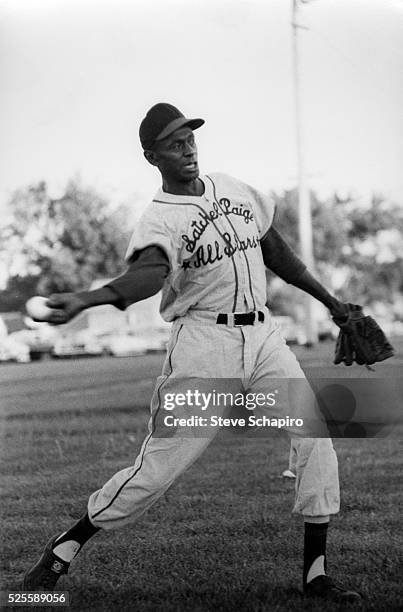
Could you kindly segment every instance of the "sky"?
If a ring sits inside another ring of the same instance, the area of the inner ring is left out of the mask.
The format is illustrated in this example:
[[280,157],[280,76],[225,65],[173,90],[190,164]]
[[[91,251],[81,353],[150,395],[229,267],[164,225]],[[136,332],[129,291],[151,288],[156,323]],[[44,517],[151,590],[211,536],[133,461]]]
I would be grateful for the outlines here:
[[[188,117],[203,117],[207,123],[196,132],[201,170],[226,172],[264,191],[289,189],[297,184],[296,132],[290,0],[0,0],[0,213],[15,188],[45,179],[53,198],[60,196],[69,177],[77,176],[117,203],[126,202],[142,210],[160,184],[158,172],[144,160],[138,137],[138,126],[149,107],[164,100],[178,106]],[[403,0],[314,0],[300,4],[298,38],[301,87],[301,122],[304,162],[309,185],[325,197],[334,191],[365,197],[374,191],[403,204]]]

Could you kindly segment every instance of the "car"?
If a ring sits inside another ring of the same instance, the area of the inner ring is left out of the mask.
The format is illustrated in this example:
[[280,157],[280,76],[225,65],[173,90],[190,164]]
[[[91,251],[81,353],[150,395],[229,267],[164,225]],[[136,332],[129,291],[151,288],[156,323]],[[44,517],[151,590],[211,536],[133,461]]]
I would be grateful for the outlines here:
[[102,344],[96,336],[89,334],[85,329],[84,331],[76,332],[62,333],[58,339],[54,343],[52,350],[52,356],[56,358],[68,357],[91,356],[100,356],[105,352]]
[[102,345],[104,353],[107,354],[119,357],[137,355],[146,353],[148,349],[148,342],[146,338],[136,336],[129,334],[118,333],[116,334],[106,334],[98,337],[98,338]]
[[146,337],[145,336],[147,351],[152,352],[157,352],[166,351],[167,345],[169,338],[169,333],[161,332],[156,332],[158,333],[153,333]]
[[0,362],[14,361],[18,363],[27,363],[31,361],[30,353],[30,349],[28,345],[9,336],[5,336],[0,338]]
[[9,337],[28,346],[30,354],[30,359],[33,361],[50,358],[52,352],[55,335],[58,333],[56,331],[46,324],[40,324],[42,325],[35,329],[27,329],[14,332],[8,335]]

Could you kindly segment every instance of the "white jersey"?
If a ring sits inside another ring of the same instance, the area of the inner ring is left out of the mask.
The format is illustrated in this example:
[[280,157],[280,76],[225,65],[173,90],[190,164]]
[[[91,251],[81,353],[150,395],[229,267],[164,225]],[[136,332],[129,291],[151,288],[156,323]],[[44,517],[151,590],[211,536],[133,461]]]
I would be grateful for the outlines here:
[[172,321],[194,310],[222,313],[245,312],[262,309],[267,301],[265,267],[259,242],[271,226],[274,212],[274,205],[271,199],[243,182],[223,174],[200,175],[206,189],[202,196],[175,195],[159,190],[143,214],[134,231],[126,255],[127,260],[136,251],[151,245],[159,245],[168,256],[171,268],[163,286],[160,312],[165,321]]
[[[272,223],[274,208],[269,198],[237,180],[221,174],[201,176],[206,192],[200,197],[179,196],[158,191],[136,227],[127,252],[127,259],[136,251],[152,245],[159,245],[168,255],[171,265],[163,287],[161,313],[167,321],[173,321],[166,357],[152,397],[148,434],[133,465],[119,471],[100,489],[92,494],[88,503],[88,515],[93,525],[108,530],[136,521],[206,449],[219,431],[219,426],[202,427],[188,422],[200,408],[189,399],[188,392],[211,397],[215,395],[268,398],[268,390],[284,389],[280,401],[264,406],[257,401],[257,415],[284,421],[284,427],[293,438],[297,473],[294,512],[304,515],[311,522],[322,521],[339,510],[338,462],[329,436],[309,437],[311,423],[321,423],[316,410],[317,402],[294,355],[283,339],[279,327],[265,308],[266,294],[265,268],[260,243]],[[244,312],[263,309],[264,317],[254,317],[252,324],[235,327],[227,316],[228,325],[217,324],[217,313]],[[309,432],[286,421],[294,414],[293,399],[297,403],[299,421],[307,424]],[[226,401],[210,411],[213,416],[230,415]],[[173,411],[165,404],[174,398],[178,400]],[[297,394],[293,381],[299,381]],[[198,416],[209,414],[202,409]]]

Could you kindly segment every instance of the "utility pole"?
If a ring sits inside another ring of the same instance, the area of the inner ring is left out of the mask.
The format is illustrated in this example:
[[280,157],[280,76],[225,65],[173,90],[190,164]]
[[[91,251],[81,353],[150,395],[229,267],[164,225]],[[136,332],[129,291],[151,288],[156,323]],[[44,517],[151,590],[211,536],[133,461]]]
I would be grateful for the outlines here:
[[[301,98],[301,72],[299,48],[298,29],[308,29],[298,23],[299,9],[299,0],[291,0],[292,4],[293,53],[293,70],[295,105],[296,134],[297,152],[298,178],[298,203],[299,235],[301,258],[307,266],[310,271],[314,272],[314,265],[312,231],[312,221],[310,195],[306,179],[304,160],[304,141]],[[308,344],[315,344],[317,341],[317,327],[313,310],[314,303],[312,297],[305,293],[301,296],[304,302],[304,323],[306,339]]]

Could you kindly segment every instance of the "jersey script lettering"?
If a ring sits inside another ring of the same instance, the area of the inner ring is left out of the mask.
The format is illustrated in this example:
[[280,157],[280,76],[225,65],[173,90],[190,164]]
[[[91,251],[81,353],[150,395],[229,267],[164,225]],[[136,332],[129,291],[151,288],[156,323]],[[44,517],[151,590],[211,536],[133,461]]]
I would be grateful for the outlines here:
[[239,238],[236,234],[231,235],[227,232],[223,234],[226,245],[223,249],[222,245],[215,239],[214,244],[208,243],[205,245],[199,245],[193,258],[183,261],[183,269],[198,268],[212,264],[223,259],[224,255],[230,258],[238,251],[245,251],[252,248],[257,248],[260,243],[258,234],[252,237],[248,237],[244,240]]
[[232,205],[230,200],[227,198],[221,198],[218,205],[214,202],[212,210],[199,212],[196,219],[192,221],[190,235],[182,234],[182,239],[186,245],[185,247],[188,252],[193,253],[196,247],[198,242],[210,224],[214,222],[217,218],[223,215],[227,216],[232,215],[241,216],[246,224],[254,220],[252,211],[241,203],[240,206]]

